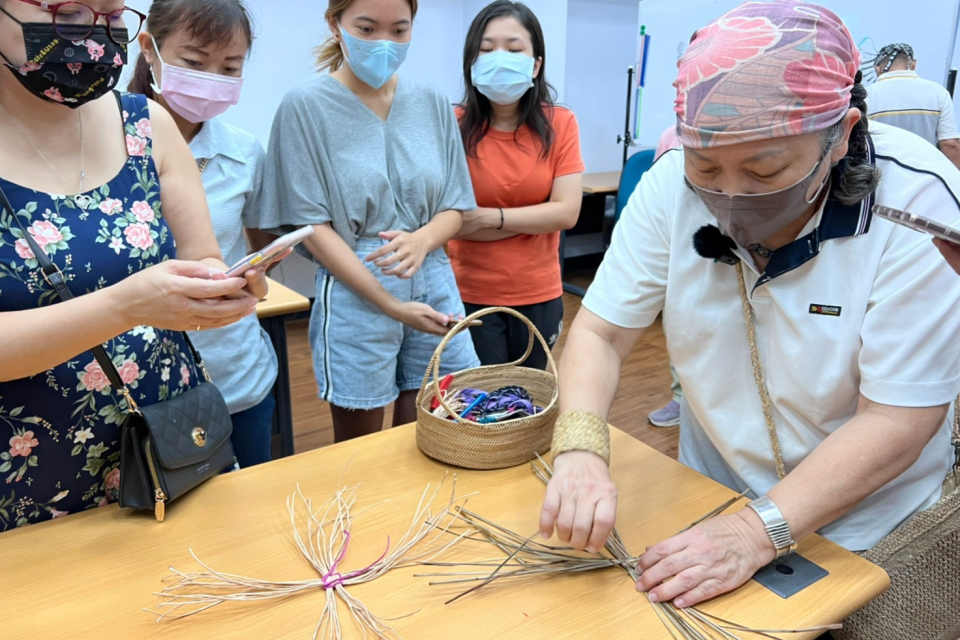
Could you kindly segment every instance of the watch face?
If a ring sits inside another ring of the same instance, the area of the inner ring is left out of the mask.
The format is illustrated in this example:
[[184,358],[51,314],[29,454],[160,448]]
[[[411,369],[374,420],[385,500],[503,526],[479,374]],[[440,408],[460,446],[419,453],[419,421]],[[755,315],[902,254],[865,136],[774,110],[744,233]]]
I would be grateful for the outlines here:
[[785,599],[790,597],[829,575],[829,572],[798,554],[794,553],[778,559],[756,572],[753,579],[776,594]]

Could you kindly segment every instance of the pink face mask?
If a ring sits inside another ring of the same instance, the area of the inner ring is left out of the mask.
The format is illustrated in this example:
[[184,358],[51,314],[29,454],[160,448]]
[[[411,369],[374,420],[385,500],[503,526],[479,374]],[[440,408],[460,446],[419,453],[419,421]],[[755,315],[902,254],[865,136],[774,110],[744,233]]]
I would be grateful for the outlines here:
[[156,94],[162,95],[167,105],[180,116],[192,123],[202,123],[217,117],[239,102],[243,82],[243,78],[235,78],[211,73],[192,70],[167,64],[160,58],[159,49],[154,40],[154,49],[161,66],[163,88],[156,85],[156,76],[150,68],[155,81],[151,86]]

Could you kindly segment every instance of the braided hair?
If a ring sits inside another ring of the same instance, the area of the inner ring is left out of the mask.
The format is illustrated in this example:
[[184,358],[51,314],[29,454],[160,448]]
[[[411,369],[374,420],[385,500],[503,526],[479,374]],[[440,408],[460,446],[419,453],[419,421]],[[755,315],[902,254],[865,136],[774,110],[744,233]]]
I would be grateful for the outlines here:
[[[879,169],[869,163],[869,123],[867,117],[867,92],[862,83],[863,73],[858,71],[855,78],[855,83],[852,90],[850,107],[860,110],[862,117],[852,129],[848,143],[847,164],[838,183],[833,188],[833,194],[843,205],[854,205],[864,200],[877,189],[881,176]],[[844,121],[842,120],[824,131],[822,142],[823,154],[827,153],[842,140],[845,132]]]
[[881,74],[888,72],[894,63],[898,58],[905,57],[911,62],[915,61],[915,56],[913,48],[909,45],[904,43],[895,43],[884,46],[878,53],[874,61],[874,66],[878,68],[882,67]]

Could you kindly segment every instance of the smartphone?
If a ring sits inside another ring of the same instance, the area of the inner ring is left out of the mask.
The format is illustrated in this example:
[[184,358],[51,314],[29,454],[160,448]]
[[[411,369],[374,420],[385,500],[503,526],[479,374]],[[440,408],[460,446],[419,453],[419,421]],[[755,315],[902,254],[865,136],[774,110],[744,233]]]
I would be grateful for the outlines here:
[[254,252],[232,266],[225,274],[229,277],[242,277],[250,269],[262,264],[268,263],[287,250],[298,245],[306,238],[313,234],[314,230],[312,226],[306,226],[279,238],[258,252]]
[[910,228],[917,231],[924,232],[951,243],[960,245],[960,230],[947,226],[919,215],[880,205],[873,205],[872,212],[876,215],[893,222]]

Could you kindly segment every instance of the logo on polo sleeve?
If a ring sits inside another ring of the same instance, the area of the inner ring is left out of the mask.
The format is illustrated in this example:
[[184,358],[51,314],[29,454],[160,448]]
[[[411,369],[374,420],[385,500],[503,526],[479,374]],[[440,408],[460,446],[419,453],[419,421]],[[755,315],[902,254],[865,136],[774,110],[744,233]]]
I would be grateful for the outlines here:
[[815,304],[811,304],[809,308],[809,312],[810,314],[840,317],[842,308],[838,306]]

